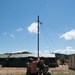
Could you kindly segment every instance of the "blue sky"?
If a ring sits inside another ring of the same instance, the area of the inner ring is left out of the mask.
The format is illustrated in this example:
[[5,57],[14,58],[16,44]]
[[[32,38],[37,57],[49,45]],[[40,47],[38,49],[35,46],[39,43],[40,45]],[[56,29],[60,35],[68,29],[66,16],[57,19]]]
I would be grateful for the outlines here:
[[40,53],[61,53],[70,54],[75,53],[75,0],[0,0],[0,53],[4,53],[17,52],[26,51],[34,53],[38,52],[37,51],[37,20],[38,14],[40,18],[40,22],[42,22],[42,25],[40,25]]

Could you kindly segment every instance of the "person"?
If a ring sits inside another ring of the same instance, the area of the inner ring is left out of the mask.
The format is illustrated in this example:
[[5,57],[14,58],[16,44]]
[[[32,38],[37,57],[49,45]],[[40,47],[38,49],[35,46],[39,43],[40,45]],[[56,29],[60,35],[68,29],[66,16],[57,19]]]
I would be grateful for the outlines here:
[[26,75],[30,75],[31,73],[31,69],[29,65],[29,63],[27,63],[27,68]]
[[40,60],[40,61],[38,65],[39,71],[39,75],[43,75],[42,74],[44,70],[45,64],[44,65],[44,60]]
[[48,64],[47,66],[46,64],[44,70],[43,75],[52,75],[50,71],[49,70]]
[[31,71],[30,75],[38,75],[38,69],[37,65],[39,61],[39,59],[37,60],[35,60],[31,58],[29,60],[29,66],[31,70]]

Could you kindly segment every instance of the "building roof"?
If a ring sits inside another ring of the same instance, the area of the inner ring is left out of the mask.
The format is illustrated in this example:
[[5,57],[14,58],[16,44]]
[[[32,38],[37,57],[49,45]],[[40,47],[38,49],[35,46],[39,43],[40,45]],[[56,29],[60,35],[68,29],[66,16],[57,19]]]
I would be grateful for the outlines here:
[[[18,53],[20,54],[16,53],[12,53],[14,54],[0,54],[0,58],[19,58],[32,57],[38,57],[38,55],[36,54],[26,54]],[[39,56],[40,57],[49,58],[47,57],[54,58],[55,58],[55,54],[44,54],[40,53]]]
[[[18,58],[31,57],[37,57],[37,54],[13,54],[8,58]],[[55,58],[55,54],[39,54],[39,57],[43,57],[47,58],[50,57],[51,58]]]
[[13,54],[8,58],[21,58],[28,57],[29,54]]
[[11,55],[8,54],[0,54],[0,58],[7,58]]

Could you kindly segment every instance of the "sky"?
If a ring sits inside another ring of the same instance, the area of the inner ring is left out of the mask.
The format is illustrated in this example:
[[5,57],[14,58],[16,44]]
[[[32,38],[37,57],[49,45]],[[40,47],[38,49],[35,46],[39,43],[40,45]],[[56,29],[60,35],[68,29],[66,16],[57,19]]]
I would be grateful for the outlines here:
[[75,0],[0,0],[0,53],[10,53],[26,51],[33,53],[37,53],[37,36],[38,32],[37,31],[38,25],[37,21],[39,15],[39,22],[40,20],[39,27],[39,53],[59,53],[70,54],[74,54],[75,52]]

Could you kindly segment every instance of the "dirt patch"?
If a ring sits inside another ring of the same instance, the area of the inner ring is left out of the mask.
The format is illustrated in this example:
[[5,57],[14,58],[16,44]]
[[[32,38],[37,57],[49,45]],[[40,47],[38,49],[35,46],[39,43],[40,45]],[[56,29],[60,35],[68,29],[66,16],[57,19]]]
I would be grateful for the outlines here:
[[[18,68],[14,67],[16,68],[4,67],[0,67],[0,75],[25,75],[26,71],[26,68]],[[52,68],[48,69],[54,73],[52,74],[56,74],[58,72],[66,73],[66,75],[69,71],[70,73],[74,72],[75,74],[75,71],[71,70],[69,70],[67,65],[63,66],[61,66],[54,68]]]
[[6,68],[0,68],[0,75],[3,74],[1,75],[5,74],[3,75],[8,74],[18,75],[22,74],[20,75],[25,75],[26,71],[26,68],[10,68],[4,67]]

